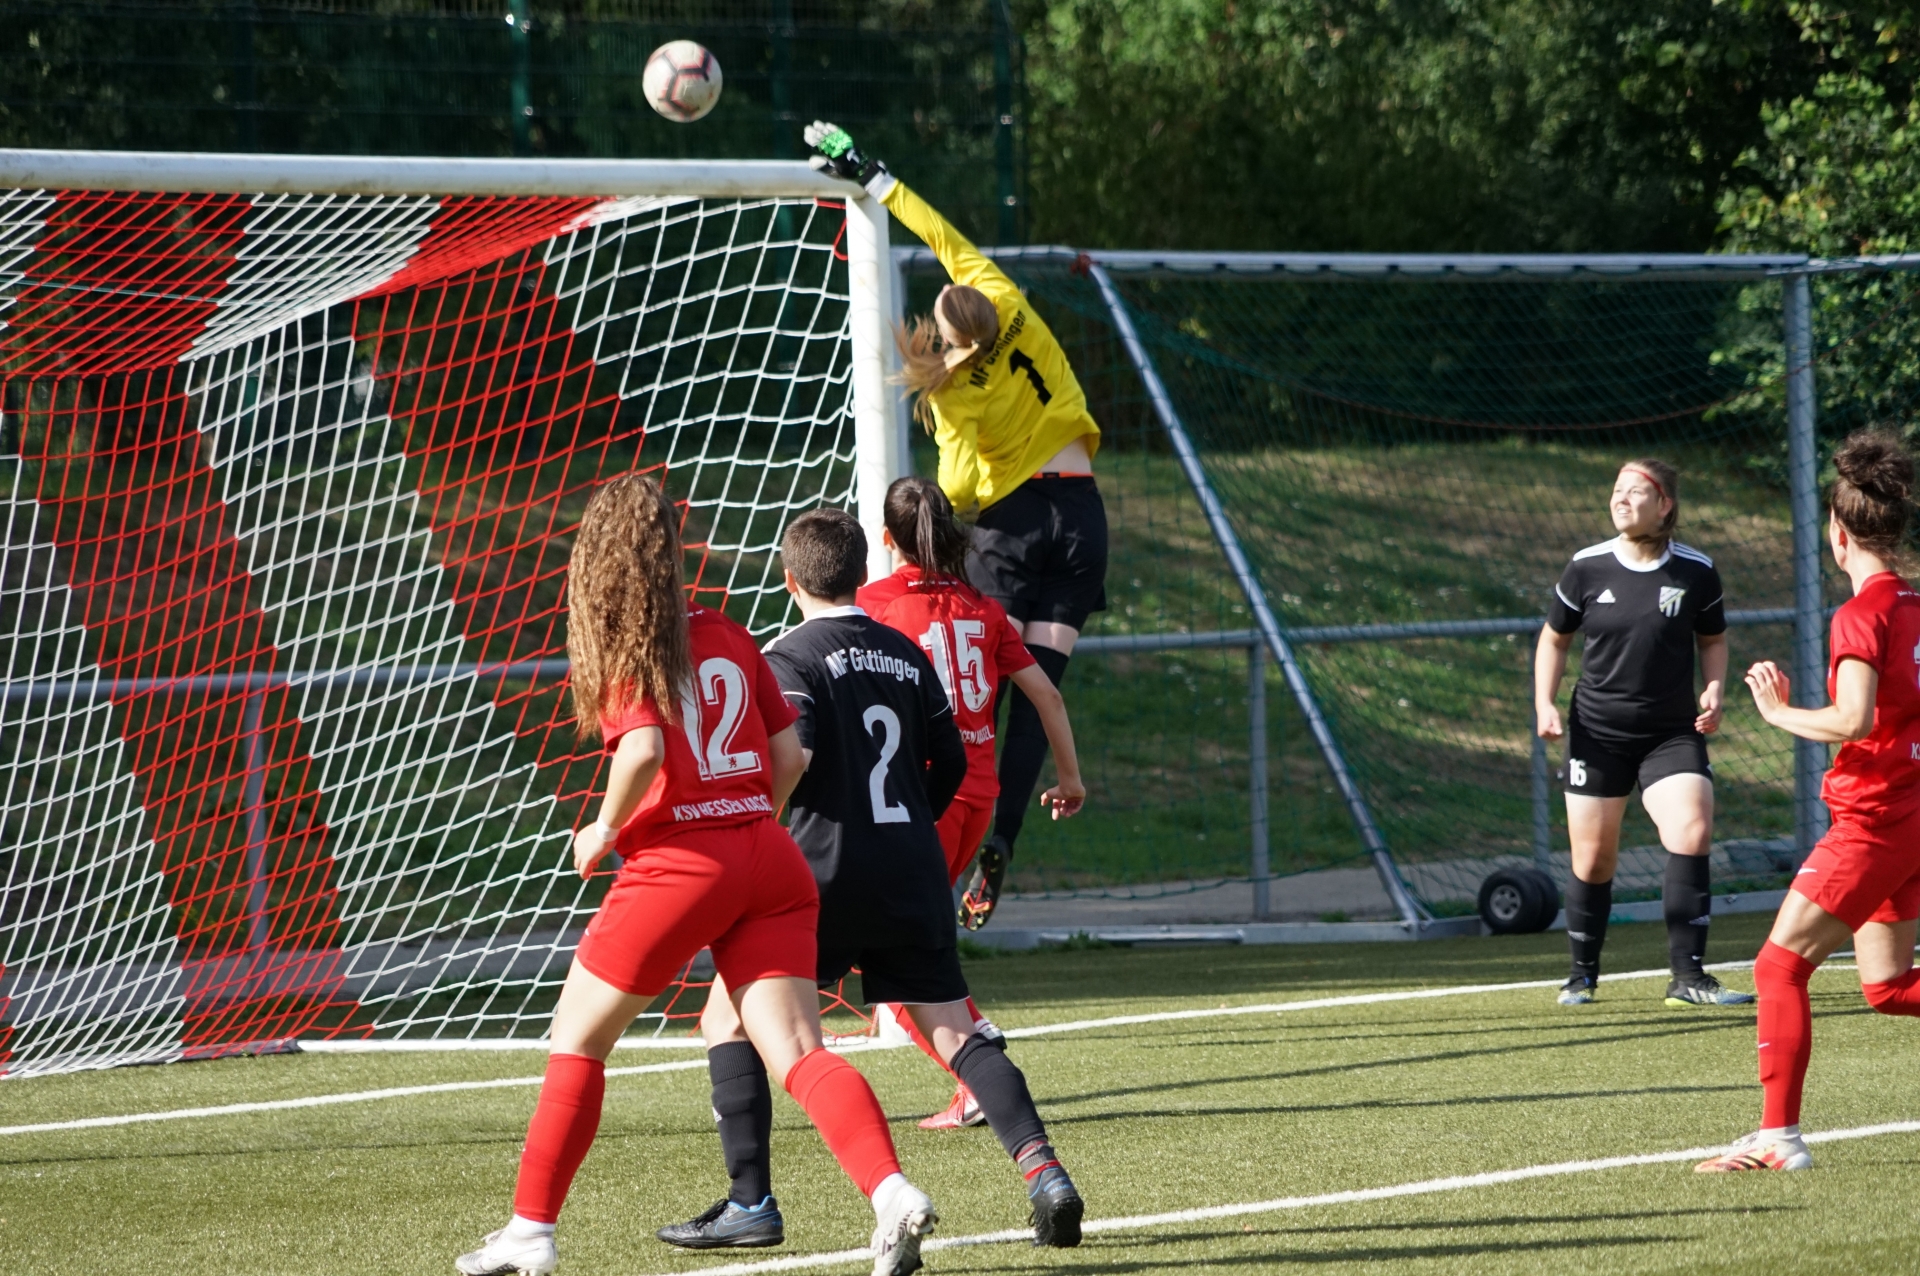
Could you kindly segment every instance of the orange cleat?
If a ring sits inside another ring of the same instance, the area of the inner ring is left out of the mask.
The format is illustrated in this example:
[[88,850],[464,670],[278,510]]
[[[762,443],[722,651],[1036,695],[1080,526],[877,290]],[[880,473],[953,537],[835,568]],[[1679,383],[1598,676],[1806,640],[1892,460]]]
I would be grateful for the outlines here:
[[1724,1154],[1699,1163],[1694,1169],[1699,1173],[1718,1173],[1760,1170],[1792,1171],[1810,1169],[1813,1162],[1805,1143],[1797,1136],[1778,1137],[1762,1143],[1757,1133],[1746,1136],[1732,1145]]
[[968,1087],[961,1083],[957,1088],[950,1106],[943,1112],[918,1122],[920,1128],[931,1130],[957,1129],[983,1124],[986,1118]]

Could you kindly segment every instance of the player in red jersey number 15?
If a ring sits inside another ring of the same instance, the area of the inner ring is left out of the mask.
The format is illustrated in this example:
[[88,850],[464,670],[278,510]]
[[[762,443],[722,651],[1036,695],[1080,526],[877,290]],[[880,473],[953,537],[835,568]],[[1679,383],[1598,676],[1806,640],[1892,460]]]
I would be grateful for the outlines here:
[[1762,1127],[1696,1168],[1703,1172],[1806,1169],[1813,1163],[1799,1128],[1802,1091],[1811,1053],[1810,977],[1819,964],[1851,937],[1864,997],[1881,1014],[1920,1016],[1920,974],[1913,961],[1920,896],[1920,594],[1893,570],[1908,527],[1914,466],[1901,441],[1891,434],[1864,432],[1849,437],[1833,458],[1838,475],[1831,494],[1829,540],[1835,562],[1848,577],[1855,595],[1836,612],[1831,625],[1829,707],[1792,708],[1787,677],[1771,662],[1757,663],[1745,677],[1764,720],[1803,739],[1841,745],[1824,782],[1822,795],[1834,818],[1830,830],[1799,868],[1753,971],[1759,998],[1757,1044],[1764,1097]]
[[[1037,662],[1003,608],[969,584],[965,576],[970,539],[936,482],[909,476],[891,484],[884,505],[884,541],[896,566],[892,575],[858,590],[857,603],[867,614],[919,643],[938,673],[968,754],[967,776],[937,826],[951,884],[957,884],[971,865],[992,820],[1000,788],[994,764],[998,690],[1004,678],[1020,689],[1037,711],[1055,760],[1056,784],[1041,793],[1040,802],[1056,820],[1077,814],[1087,797],[1063,696]],[[985,1116],[965,1085],[956,1079],[956,1091],[947,1110],[920,1123],[923,1129],[949,1129],[983,1123]],[[896,1003],[887,1009],[927,1055],[946,1069],[946,1062]],[[960,922],[973,930],[983,920],[970,896],[961,902]],[[997,1031],[969,998],[967,1005],[979,1029]]]
[[746,1034],[769,1070],[814,1122],[841,1166],[874,1205],[874,1276],[903,1276],[919,1267],[919,1245],[936,1221],[931,1201],[902,1176],[884,1114],[862,1075],[824,1047],[814,983],[819,896],[812,872],[794,841],[772,818],[806,770],[792,709],[748,632],[721,614],[687,606],[682,579],[677,512],[654,480],[627,474],[604,485],[587,506],[570,560],[568,636],[573,704],[583,735],[600,735],[611,758],[599,819],[574,837],[573,864],[583,879],[616,847],[624,861],[576,951],[550,1029],[550,1059],[521,1157],[512,1220],[455,1263],[463,1276],[543,1276],[556,1267],[555,1225],[570,1185],[596,1136],[604,1093],[605,1060],[631,1022],[701,948],[710,948]]

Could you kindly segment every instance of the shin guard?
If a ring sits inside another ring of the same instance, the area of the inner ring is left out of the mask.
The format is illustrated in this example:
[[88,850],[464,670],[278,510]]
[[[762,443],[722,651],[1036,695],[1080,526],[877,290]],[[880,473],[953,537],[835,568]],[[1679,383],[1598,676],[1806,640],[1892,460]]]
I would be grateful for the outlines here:
[[1808,983],[1816,965],[1768,940],[1755,961],[1754,974],[1758,996],[1757,1039],[1760,1078],[1764,1092],[1762,1128],[1775,1129],[1798,1125],[1804,1081],[1811,1055],[1811,1017]]
[[885,1178],[901,1171],[885,1115],[865,1078],[843,1059],[821,1048],[807,1054],[787,1072],[785,1087],[819,1131],[827,1147],[856,1186],[868,1197]]
[[604,1062],[579,1055],[553,1054],[550,1058],[522,1154],[514,1200],[514,1214],[539,1223],[555,1223],[575,1175],[593,1142],[601,1116],[605,1087]]
[[956,1051],[951,1061],[953,1071],[973,1094],[988,1124],[1009,1155],[1017,1160],[1025,1149],[1046,1139],[1046,1130],[1032,1098],[1025,1077],[1007,1056],[1004,1041],[975,1033]]
[[713,1110],[731,1183],[730,1200],[751,1209],[771,1194],[770,1145],[772,1122],[772,1100],[767,1071],[755,1048],[748,1042],[725,1042],[708,1050]]

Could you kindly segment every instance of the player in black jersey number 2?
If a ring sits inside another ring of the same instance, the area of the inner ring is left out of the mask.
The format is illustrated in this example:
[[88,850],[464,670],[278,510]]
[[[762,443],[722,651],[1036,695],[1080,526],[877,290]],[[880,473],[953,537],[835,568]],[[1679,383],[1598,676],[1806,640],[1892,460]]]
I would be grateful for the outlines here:
[[[918,644],[853,605],[866,571],[867,541],[856,519],[840,510],[819,510],[795,519],[782,540],[787,582],[806,620],[764,649],[768,662],[799,719],[795,726],[808,765],[790,800],[790,827],[820,886],[817,981],[828,987],[858,966],[865,1003],[898,1002],[975,1099],[988,1124],[1022,1174],[1033,1211],[1035,1245],[1077,1246],[1084,1203],[1054,1153],[1022,1072],[1010,1061],[999,1029],[975,1021],[960,963],[949,875],[936,823],[965,778],[966,754],[940,678]],[[713,1103],[733,1185],[730,1198],[688,1223],[661,1230],[660,1239],[688,1248],[776,1245],[784,1235],[770,1186],[771,1094],[763,1068],[726,997],[710,997],[702,1023],[713,1082]]]
[[[1710,558],[1671,539],[1678,515],[1677,474],[1663,462],[1639,459],[1622,466],[1610,497],[1610,512],[1617,537],[1577,552],[1557,584],[1535,658],[1536,725],[1543,739],[1566,739],[1565,792],[1573,868],[1564,903],[1573,971],[1557,998],[1565,1006],[1594,1000],[1627,801],[1635,786],[1666,850],[1663,898],[1672,973],[1665,1000],[1669,1006],[1744,1004],[1754,998],[1725,988],[1703,968],[1711,903],[1709,862],[1714,802],[1705,737],[1719,727],[1728,657],[1722,585]],[[1576,630],[1587,634],[1583,665],[1564,727],[1555,700]],[[1695,650],[1706,681],[1695,708]]]

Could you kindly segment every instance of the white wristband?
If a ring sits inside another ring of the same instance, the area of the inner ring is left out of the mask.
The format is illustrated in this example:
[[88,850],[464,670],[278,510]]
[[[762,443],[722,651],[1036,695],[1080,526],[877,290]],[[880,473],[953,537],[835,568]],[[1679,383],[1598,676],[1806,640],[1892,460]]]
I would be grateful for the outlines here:
[[615,827],[597,819],[592,827],[601,832],[604,840],[610,842],[616,839],[618,831]]

